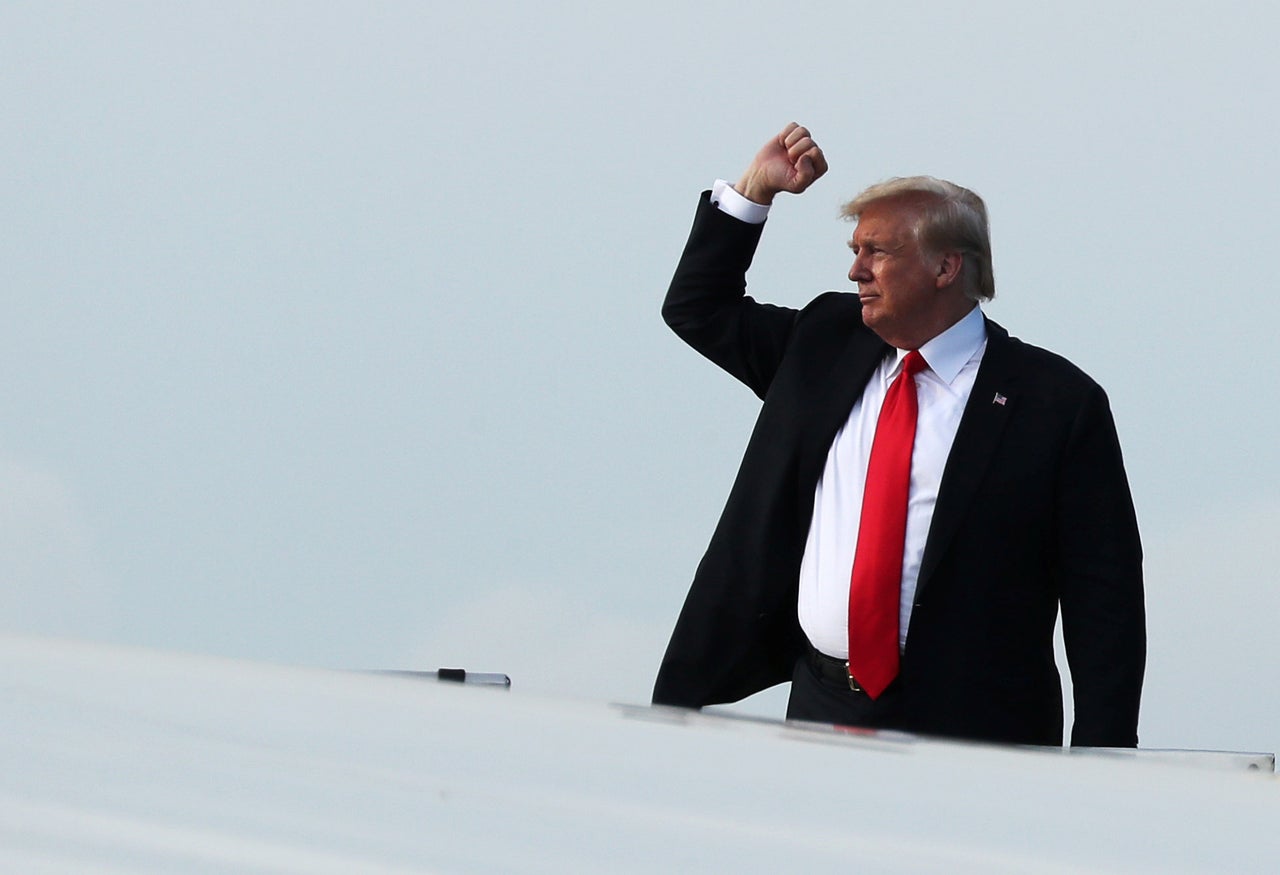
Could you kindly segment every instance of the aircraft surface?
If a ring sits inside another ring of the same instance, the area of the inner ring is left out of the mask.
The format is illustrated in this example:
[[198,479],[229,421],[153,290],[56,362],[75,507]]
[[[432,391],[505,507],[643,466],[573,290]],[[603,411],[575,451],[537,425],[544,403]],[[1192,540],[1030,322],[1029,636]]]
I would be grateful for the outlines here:
[[1115,754],[987,746],[702,713],[542,698],[500,689],[370,673],[314,670],[70,641],[0,637],[0,871],[19,873],[325,873],[835,872],[1280,872],[1280,791],[1270,755],[1161,753]]

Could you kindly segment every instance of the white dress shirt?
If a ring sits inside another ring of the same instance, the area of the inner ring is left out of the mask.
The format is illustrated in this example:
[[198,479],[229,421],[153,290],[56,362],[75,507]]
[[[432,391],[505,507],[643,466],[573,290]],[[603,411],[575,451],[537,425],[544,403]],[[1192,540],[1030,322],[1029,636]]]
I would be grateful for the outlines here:
[[[801,626],[814,647],[831,657],[847,658],[849,589],[869,457],[879,413],[889,386],[898,375],[907,350],[892,350],[882,361],[832,443],[815,493],[813,513],[800,571],[798,613]],[[918,403],[917,431],[913,447],[901,587],[899,645],[905,646],[920,566],[943,471],[986,346],[986,328],[980,308],[975,306],[966,316],[918,350],[929,366],[915,375]],[[767,217],[768,207],[748,201],[722,180],[717,180],[711,196],[719,209],[744,221],[759,223]]]

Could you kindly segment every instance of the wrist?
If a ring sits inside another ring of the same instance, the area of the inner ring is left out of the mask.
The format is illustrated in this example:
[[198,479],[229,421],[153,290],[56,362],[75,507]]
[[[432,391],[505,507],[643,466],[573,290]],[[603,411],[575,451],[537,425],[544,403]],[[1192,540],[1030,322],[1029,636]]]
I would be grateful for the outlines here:
[[770,206],[778,190],[761,182],[755,174],[748,170],[733,187],[740,195],[756,204],[763,206]]

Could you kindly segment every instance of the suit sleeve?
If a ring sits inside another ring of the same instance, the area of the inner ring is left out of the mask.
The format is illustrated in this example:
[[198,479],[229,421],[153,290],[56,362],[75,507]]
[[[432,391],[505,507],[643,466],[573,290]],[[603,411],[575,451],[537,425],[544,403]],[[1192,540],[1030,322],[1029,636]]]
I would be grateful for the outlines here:
[[1146,650],[1145,615],[1142,575],[1142,556],[1137,523],[1112,416],[1103,390],[1094,384],[1071,429],[1059,481],[1060,502],[1058,519],[1059,583],[1065,645],[1072,678],[1075,714],[1070,743],[1077,746],[1135,747]]
[[663,304],[663,319],[686,343],[752,389],[759,398],[764,398],[782,359],[797,316],[796,310],[757,302],[746,295],[746,275],[763,227],[740,221],[721,212],[710,201],[710,192],[704,192],[685,248]]

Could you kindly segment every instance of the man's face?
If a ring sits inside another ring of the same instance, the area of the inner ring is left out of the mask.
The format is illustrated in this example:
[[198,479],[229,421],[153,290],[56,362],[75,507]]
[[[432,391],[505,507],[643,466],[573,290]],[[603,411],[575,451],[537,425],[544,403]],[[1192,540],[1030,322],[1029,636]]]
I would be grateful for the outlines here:
[[886,201],[872,204],[861,214],[849,245],[856,256],[848,278],[858,284],[864,323],[887,342],[900,348],[915,348],[932,337],[941,296],[939,292],[937,267],[921,248],[911,227],[916,217],[909,203]]

